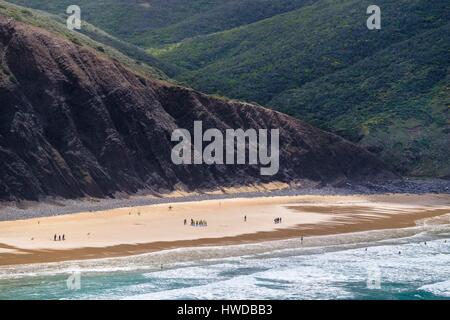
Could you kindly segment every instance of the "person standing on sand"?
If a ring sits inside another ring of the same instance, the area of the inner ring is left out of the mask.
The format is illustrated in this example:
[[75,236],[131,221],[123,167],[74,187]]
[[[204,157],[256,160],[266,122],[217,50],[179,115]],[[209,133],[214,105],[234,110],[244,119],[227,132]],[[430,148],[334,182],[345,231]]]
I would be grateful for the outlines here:
[[188,220],[184,219],[184,223],[185,227],[187,223],[187,221]]
[[244,216],[244,222],[247,222],[247,216]]
[[62,239],[64,242],[65,240],[65,234],[63,234]]
[[58,236],[58,241],[61,241],[61,235]]
[[55,233],[54,237],[54,241],[58,240],[57,239],[57,235]]

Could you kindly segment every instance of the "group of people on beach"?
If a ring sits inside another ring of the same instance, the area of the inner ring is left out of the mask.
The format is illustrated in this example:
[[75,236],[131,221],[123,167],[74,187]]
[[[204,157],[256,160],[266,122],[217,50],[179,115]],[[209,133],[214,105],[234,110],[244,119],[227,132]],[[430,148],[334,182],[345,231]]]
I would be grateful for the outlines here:
[[[195,227],[204,227],[208,226],[208,224],[206,220],[195,220],[191,218],[190,221],[190,226]],[[278,217],[274,219],[274,223],[277,224],[283,223],[282,222],[282,218],[280,217]],[[188,224],[188,220],[186,219],[184,219],[184,224],[185,226]],[[244,218],[244,222],[247,222],[247,217],[245,214]]]
[[[196,220],[190,219],[190,226],[193,227],[207,227],[208,225],[207,221],[205,220]],[[184,225],[187,225],[187,219],[184,219]]]
[[275,224],[279,224],[282,223],[282,218],[280,217],[276,218],[275,217],[274,222]]
[[54,241],[65,241],[65,234],[61,235],[63,236],[59,235],[58,237],[55,233],[53,240],[54,238]]

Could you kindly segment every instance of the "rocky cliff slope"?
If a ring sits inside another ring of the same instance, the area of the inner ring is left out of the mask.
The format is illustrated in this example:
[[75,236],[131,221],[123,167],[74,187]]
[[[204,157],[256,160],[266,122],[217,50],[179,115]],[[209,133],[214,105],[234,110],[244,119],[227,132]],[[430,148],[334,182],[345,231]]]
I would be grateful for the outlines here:
[[[188,190],[273,181],[291,181],[297,179],[308,179],[324,182],[355,180],[364,181],[394,177],[372,154],[336,136],[317,129],[303,122],[259,106],[213,98],[192,90],[144,77],[93,49],[79,45],[50,32],[0,16],[0,200],[37,199],[46,196],[73,198],[87,196],[104,197],[119,192],[133,193],[141,189],[164,193],[180,186]],[[280,170],[276,176],[261,176],[258,166],[240,166],[174,165],[171,160],[171,134],[176,127],[192,129],[194,120],[202,120],[205,128],[236,129],[280,128]]]

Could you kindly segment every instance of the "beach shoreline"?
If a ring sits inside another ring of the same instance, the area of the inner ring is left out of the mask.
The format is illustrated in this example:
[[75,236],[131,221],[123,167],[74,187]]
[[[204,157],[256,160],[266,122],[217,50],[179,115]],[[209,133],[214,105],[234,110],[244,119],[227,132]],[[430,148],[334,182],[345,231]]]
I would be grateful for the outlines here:
[[406,194],[422,195],[427,194],[450,194],[450,180],[440,179],[402,179],[395,181],[391,181],[381,184],[354,184],[346,183],[342,186],[324,185],[308,180],[297,181],[289,184],[282,182],[275,182],[256,184],[246,186],[224,187],[212,190],[194,191],[176,190],[171,192],[159,193],[150,193],[144,189],[133,195],[119,193],[109,198],[95,198],[87,197],[76,199],[65,199],[53,197],[44,198],[39,201],[0,202],[0,221],[22,220],[43,217],[76,214],[80,212],[90,212],[108,210],[126,207],[133,207],[184,202],[199,202],[211,200],[220,200],[242,198],[301,196],[312,195],[322,196],[349,195]]
[[[418,221],[450,215],[450,194],[407,195],[385,194],[387,195],[359,195],[333,196],[311,195],[223,199],[198,202],[184,202],[157,204],[148,206],[117,208],[109,210],[21,220],[0,222],[0,265],[2,266],[130,256],[179,248],[185,248],[247,244],[298,238],[317,236],[352,233],[364,231],[405,228],[416,226]],[[207,221],[209,226],[199,227],[190,226],[190,218],[199,221]],[[66,241],[53,241],[52,236],[58,232],[64,233]],[[282,223],[274,224],[274,218],[282,217]],[[185,218],[188,225],[183,224]]]

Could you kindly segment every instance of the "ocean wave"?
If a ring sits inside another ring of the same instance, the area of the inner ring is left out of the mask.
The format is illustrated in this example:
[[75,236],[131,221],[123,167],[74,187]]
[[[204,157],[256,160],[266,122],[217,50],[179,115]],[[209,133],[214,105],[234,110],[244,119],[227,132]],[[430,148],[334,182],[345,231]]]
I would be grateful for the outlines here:
[[[366,298],[371,295],[383,296],[420,291],[424,283],[435,283],[450,275],[450,243],[441,238],[425,241],[416,237],[413,242],[400,241],[382,244],[367,248],[357,248],[323,252],[319,254],[281,256],[277,254],[271,257],[267,256],[263,259],[254,259],[254,257],[241,257],[233,259],[234,263],[218,261],[216,265],[201,265],[156,273],[150,273],[146,275],[148,282],[157,281],[159,288],[133,295],[125,295],[123,299],[326,299],[339,299]],[[379,270],[381,287],[378,292],[367,289],[368,272],[375,266]]]
[[436,283],[425,285],[420,287],[418,290],[429,292],[437,296],[446,297],[450,297],[450,280],[446,280],[448,281],[444,281]]

